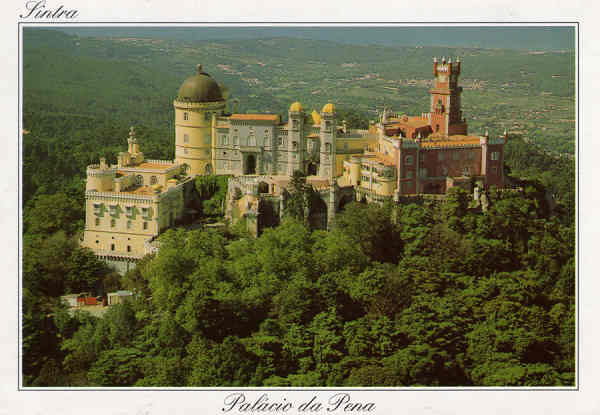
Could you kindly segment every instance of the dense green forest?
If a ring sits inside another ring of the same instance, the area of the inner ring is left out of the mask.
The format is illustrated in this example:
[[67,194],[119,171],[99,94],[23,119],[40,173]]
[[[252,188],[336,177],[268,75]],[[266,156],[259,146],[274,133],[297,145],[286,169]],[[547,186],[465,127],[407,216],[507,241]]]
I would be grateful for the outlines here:
[[[38,229],[37,237],[27,238],[24,266],[24,367],[27,384],[75,386],[278,386],[473,385],[506,386],[572,385],[574,381],[575,302],[574,227],[551,213],[541,184],[525,183],[524,193],[491,193],[491,208],[485,214],[469,208],[469,195],[461,191],[451,193],[445,204],[384,206],[351,203],[337,218],[333,231],[313,231],[292,217],[254,239],[239,226],[226,231],[175,229],[163,234],[159,254],[144,259],[121,279],[115,279],[89,252],[77,247],[63,231],[43,237],[51,229]],[[79,311],[72,317],[54,296],[65,291],[76,291],[99,284],[136,291],[134,300],[110,308],[101,319]]]
[[[374,205],[348,204],[330,232],[313,230],[293,214],[282,224],[253,239],[239,226],[218,230],[170,230],[162,236],[159,254],[144,258],[134,270],[121,277],[77,244],[83,227],[84,177],[86,165],[105,155],[111,163],[124,147],[129,125],[135,124],[142,150],[148,158],[173,158],[172,97],[198,56],[181,46],[183,65],[173,63],[174,56],[154,54],[148,46],[107,40],[78,38],[51,31],[24,31],[23,194],[23,368],[25,386],[217,386],[526,385],[573,385],[575,374],[575,161],[555,147],[549,148],[539,141],[527,142],[514,134],[506,146],[505,171],[524,192],[490,192],[491,207],[486,213],[471,208],[468,195],[458,190],[442,204]],[[110,308],[101,319],[79,311],[72,316],[57,299],[65,293],[111,291],[121,288],[135,290],[134,300]],[[195,181],[204,216],[219,216],[225,179],[214,177]],[[359,102],[356,106],[340,106],[340,112],[357,127],[374,115]],[[285,110],[288,100],[261,92],[255,108]],[[230,41],[231,49],[220,50],[212,43],[204,46],[223,58],[256,44]],[[565,123],[565,133],[551,139],[568,149],[573,146],[573,125]],[[238,77],[237,82],[225,82],[235,96],[253,95]],[[514,98],[517,106],[534,105],[539,96]],[[263,52],[286,58],[276,42]],[[536,55],[533,59],[573,59],[558,53],[554,56]],[[479,51],[479,57],[501,53],[518,58],[510,52]],[[573,101],[567,87],[561,102]],[[513,103],[506,93],[504,109]],[[465,102],[480,93],[473,89]]]

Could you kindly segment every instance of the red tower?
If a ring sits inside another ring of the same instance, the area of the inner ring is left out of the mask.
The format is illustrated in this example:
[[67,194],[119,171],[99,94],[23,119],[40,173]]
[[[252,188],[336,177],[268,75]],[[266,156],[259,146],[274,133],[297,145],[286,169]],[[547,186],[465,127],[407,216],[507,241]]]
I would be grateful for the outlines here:
[[467,125],[462,116],[460,96],[463,89],[458,86],[458,76],[460,75],[461,63],[458,58],[454,64],[450,58],[447,63],[444,57],[440,64],[436,58],[434,58],[433,65],[434,85],[430,92],[431,96],[430,117],[430,123],[433,133],[441,137],[460,134],[467,135]]

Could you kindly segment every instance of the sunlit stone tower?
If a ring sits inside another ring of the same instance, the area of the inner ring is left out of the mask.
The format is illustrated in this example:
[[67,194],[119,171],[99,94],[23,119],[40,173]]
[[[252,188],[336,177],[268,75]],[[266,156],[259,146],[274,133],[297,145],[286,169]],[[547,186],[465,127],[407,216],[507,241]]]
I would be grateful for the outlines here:
[[216,170],[212,163],[212,139],[211,134],[212,130],[213,114],[219,116],[223,114],[226,104],[219,86],[211,76],[202,70],[202,66],[198,65],[196,74],[186,79],[181,86],[174,102],[175,116],[175,131],[176,135],[175,142],[175,162],[187,165],[190,175],[200,175],[211,174]]

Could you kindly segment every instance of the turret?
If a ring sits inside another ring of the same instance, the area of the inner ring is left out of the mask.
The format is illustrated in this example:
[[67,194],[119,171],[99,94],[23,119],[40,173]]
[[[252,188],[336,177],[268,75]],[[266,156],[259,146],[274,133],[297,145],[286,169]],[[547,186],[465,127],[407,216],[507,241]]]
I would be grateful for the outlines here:
[[288,149],[288,175],[292,176],[294,171],[298,170],[303,171],[304,164],[303,159],[305,145],[304,140],[304,122],[305,118],[302,106],[299,102],[294,102],[290,107],[288,114],[288,139],[287,143]]
[[108,165],[105,158],[101,158],[99,164],[89,165],[87,169],[86,191],[108,192],[113,190],[113,181],[116,177],[116,168]]
[[335,108],[332,103],[328,103],[323,108],[321,112],[321,118],[320,139],[321,143],[320,154],[320,161],[319,176],[325,178],[333,178],[336,154],[336,133]]

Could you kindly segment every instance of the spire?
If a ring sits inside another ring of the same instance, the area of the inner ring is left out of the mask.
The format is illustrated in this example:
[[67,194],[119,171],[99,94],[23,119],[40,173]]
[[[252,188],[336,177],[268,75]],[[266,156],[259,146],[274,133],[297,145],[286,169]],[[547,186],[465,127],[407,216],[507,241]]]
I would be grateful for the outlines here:
[[131,126],[130,128],[129,135],[129,139],[134,141],[136,140],[134,126]]

